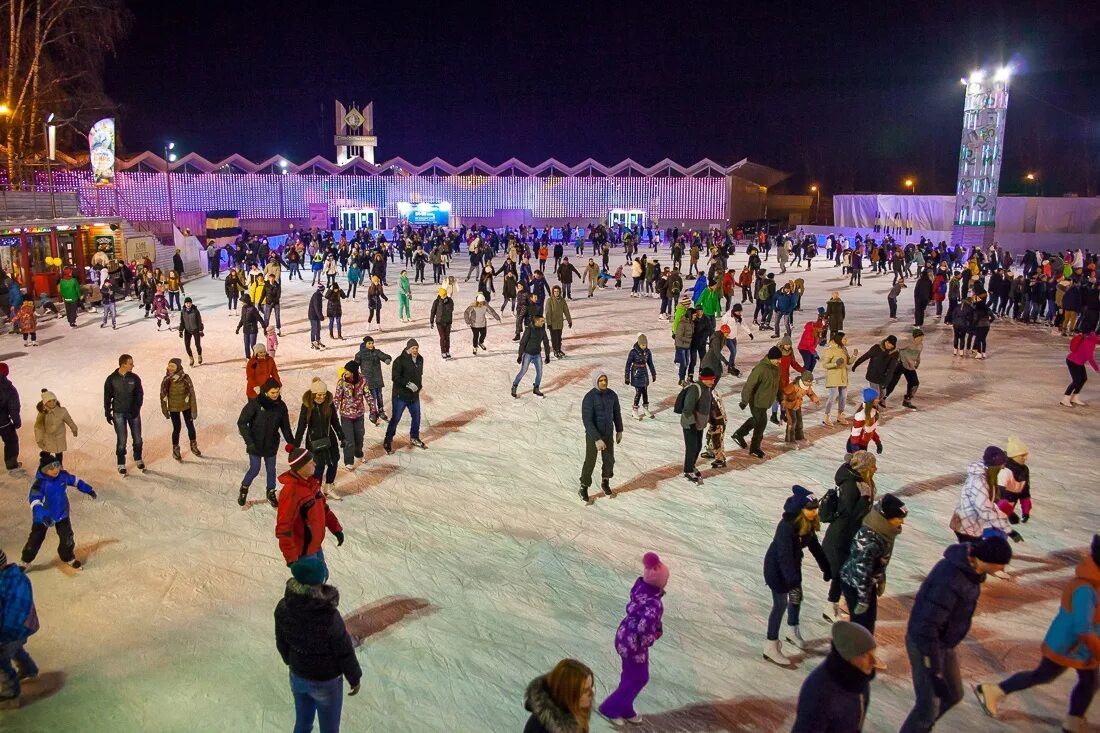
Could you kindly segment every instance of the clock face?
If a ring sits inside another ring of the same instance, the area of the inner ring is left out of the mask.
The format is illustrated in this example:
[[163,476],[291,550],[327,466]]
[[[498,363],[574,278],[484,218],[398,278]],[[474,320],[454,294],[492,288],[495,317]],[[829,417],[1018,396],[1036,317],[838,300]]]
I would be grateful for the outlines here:
[[356,130],[364,124],[365,120],[361,113],[353,107],[345,116],[343,120],[348,127]]

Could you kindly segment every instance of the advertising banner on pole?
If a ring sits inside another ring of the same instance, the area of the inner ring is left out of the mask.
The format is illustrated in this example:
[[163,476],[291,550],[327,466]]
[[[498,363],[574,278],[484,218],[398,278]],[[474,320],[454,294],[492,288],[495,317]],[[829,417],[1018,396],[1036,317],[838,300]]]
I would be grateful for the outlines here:
[[312,201],[309,205],[309,227],[312,229],[323,230],[327,230],[330,224],[328,215],[329,207],[327,203],[314,203]]
[[114,182],[115,172],[115,122],[113,118],[104,118],[95,123],[90,130],[88,136],[90,151],[90,161],[93,174],[93,180],[96,187],[112,186]]

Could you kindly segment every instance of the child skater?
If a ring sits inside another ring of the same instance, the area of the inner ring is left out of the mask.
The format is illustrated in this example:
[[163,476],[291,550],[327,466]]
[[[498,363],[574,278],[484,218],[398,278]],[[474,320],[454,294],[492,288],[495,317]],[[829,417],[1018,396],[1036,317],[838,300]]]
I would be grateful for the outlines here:
[[634,710],[633,703],[649,680],[649,649],[662,635],[663,598],[670,571],[661,561],[656,553],[648,552],[643,557],[643,574],[636,581],[631,591],[625,617],[618,627],[615,640],[615,648],[622,661],[622,670],[619,686],[598,708],[599,713],[616,725],[642,722],[642,718]]
[[62,469],[59,458],[51,453],[41,451],[39,468],[29,493],[29,502],[32,509],[33,524],[26,544],[22,550],[20,566],[25,569],[35,559],[50,526],[54,526],[59,538],[58,553],[61,560],[78,570],[82,563],[74,557],[75,541],[69,515],[69,503],[66,491],[67,487],[72,486],[94,499],[98,496],[91,486]]
[[[654,414],[649,410],[648,389],[650,382],[656,380],[656,374],[651,352],[648,348],[647,337],[643,334],[639,334],[635,344],[628,357],[625,369],[625,381],[627,385],[635,387],[635,394],[633,404],[633,417],[640,420],[644,417],[654,418]],[[641,406],[642,412],[638,411],[640,402]]]
[[265,330],[267,351],[269,356],[275,356],[278,347],[279,341],[276,329],[274,325],[269,325]]
[[858,406],[853,414],[851,433],[847,445],[847,453],[854,453],[860,450],[867,450],[873,441],[876,445],[876,453],[881,454],[883,450],[883,444],[877,432],[879,397],[878,391],[869,387],[863,390],[863,402]]
[[163,286],[157,284],[155,294],[153,298],[152,305],[153,312],[156,319],[158,331],[161,331],[161,320],[164,320],[171,331],[171,324],[168,303],[163,290]]
[[807,370],[800,375],[798,379],[788,384],[782,388],[782,404],[786,417],[786,427],[785,442],[789,444],[801,444],[805,442],[802,409],[804,398],[809,398],[812,403],[817,404],[821,402],[813,389],[813,377],[811,372]]
[[1005,465],[998,474],[996,479],[999,497],[998,506],[1013,525],[1020,521],[1020,516],[1015,512],[1018,503],[1022,511],[1022,521],[1026,523],[1030,517],[1032,505],[1030,491],[1030,473],[1027,465],[1028,449],[1017,437],[1013,436],[1008,439],[1006,451],[1007,459]]
[[38,346],[37,337],[37,318],[35,311],[34,303],[29,300],[25,300],[22,304],[18,313],[12,321],[12,327],[22,333],[24,346],[29,342],[34,346]]

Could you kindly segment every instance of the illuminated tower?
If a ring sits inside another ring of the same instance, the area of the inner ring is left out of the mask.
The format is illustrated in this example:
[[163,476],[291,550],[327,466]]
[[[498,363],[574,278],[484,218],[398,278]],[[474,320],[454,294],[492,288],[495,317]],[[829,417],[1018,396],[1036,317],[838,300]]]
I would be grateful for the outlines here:
[[979,69],[961,82],[965,87],[964,117],[952,234],[952,244],[960,243],[966,246],[985,246],[993,242],[1008,100],[1009,68],[1003,68],[991,77]]
[[355,157],[359,157],[368,163],[375,163],[374,152],[377,142],[373,126],[373,101],[359,111],[354,102],[348,111],[338,99],[335,104],[335,112],[336,134],[334,140],[337,152],[336,161],[338,165],[343,165]]

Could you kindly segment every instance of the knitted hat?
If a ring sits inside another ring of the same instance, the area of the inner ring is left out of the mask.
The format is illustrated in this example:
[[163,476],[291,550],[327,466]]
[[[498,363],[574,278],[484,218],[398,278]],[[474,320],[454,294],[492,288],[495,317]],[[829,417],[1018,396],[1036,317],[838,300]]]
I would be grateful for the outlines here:
[[983,464],[988,467],[1001,466],[1005,465],[1007,458],[1006,452],[997,446],[988,446],[983,453]]
[[1014,458],[1025,455],[1029,453],[1027,446],[1016,436],[1010,436],[1007,442],[1005,453],[1007,457]]
[[792,494],[786,501],[784,505],[784,514],[796,514],[807,508],[812,509],[818,508],[819,502],[815,495],[809,490],[799,485],[794,485],[792,488]]
[[914,327],[911,333],[912,337],[916,338],[924,335],[922,328],[918,327]]
[[863,390],[863,400],[865,403],[869,403],[878,397],[879,395],[878,391],[873,388],[868,387]]
[[1004,533],[994,528],[986,528],[980,540],[971,544],[971,555],[975,558],[989,564],[1008,565],[1012,557],[1012,549]]
[[824,314],[826,310],[825,307],[821,307],[819,306],[817,310],[817,311],[819,315]]
[[267,354],[267,349],[265,344],[261,343],[256,343],[253,348],[253,354]]
[[771,359],[779,359],[783,356],[780,350],[777,346],[773,346],[768,350],[766,358]]
[[642,577],[645,582],[660,589],[664,589],[669,579],[669,570],[667,566],[662,563],[658,555],[652,552],[648,552],[643,557],[643,563],[644,567]]
[[373,343],[374,341],[373,337],[369,335],[368,335],[363,338],[363,343]]
[[894,335],[890,335],[886,337],[885,342],[890,344],[896,347],[897,341],[897,337]]
[[40,454],[39,470],[42,471],[52,467],[60,467],[60,461],[56,455],[50,452],[42,451]]
[[732,308],[731,310],[734,312],[742,312],[743,310],[743,306],[739,303],[735,303]]
[[880,501],[880,510],[882,514],[886,519],[903,518],[907,516],[908,511],[904,503],[899,498],[892,494],[885,494]]
[[438,292],[439,297],[445,297],[447,293],[447,292],[446,288],[440,288],[439,287]]
[[476,296],[475,298],[475,302],[480,303],[484,303],[485,301],[485,297],[483,293],[479,292]]
[[304,465],[313,459],[313,455],[308,450],[303,447],[298,447],[288,444],[287,451],[289,454],[289,465],[292,470],[296,470]]
[[851,468],[856,471],[861,473],[868,468],[876,467],[877,463],[876,455],[866,450],[859,450],[851,455],[848,462]]
[[57,401],[56,395],[47,389],[43,388],[41,391],[41,400],[43,403],[51,401]]
[[724,334],[729,334],[731,330],[729,325],[724,323],[717,329]]
[[[9,374],[9,368],[7,364],[3,362],[0,362],[0,377],[7,377]],[[34,307],[32,303],[31,305],[32,309]]]
[[406,349],[420,346],[415,339],[411,338],[407,340]]
[[831,633],[833,646],[841,657],[846,661],[865,654],[875,649],[877,645],[874,636],[863,626],[857,623],[845,621],[838,621],[832,627]]
[[261,387],[261,394],[265,394],[272,389],[281,388],[281,386],[274,378],[270,378],[265,381]]
[[191,297],[187,297],[183,300],[185,304],[189,303],[193,303],[193,299]]
[[328,391],[328,387],[320,378],[314,377],[310,385],[310,392],[314,394],[326,394]]
[[691,296],[686,293],[682,295],[682,296],[679,302],[679,305],[686,307],[693,305],[692,304]]
[[645,334],[639,334],[636,341],[640,348],[648,348],[648,342],[647,338]]
[[325,576],[325,567],[322,561],[317,556],[310,556],[306,557],[302,557],[291,565],[291,571],[295,580],[304,585],[318,585],[324,582]]
[[343,366],[345,370],[354,374],[358,375],[360,369],[360,365],[357,361],[353,360],[348,362]]

